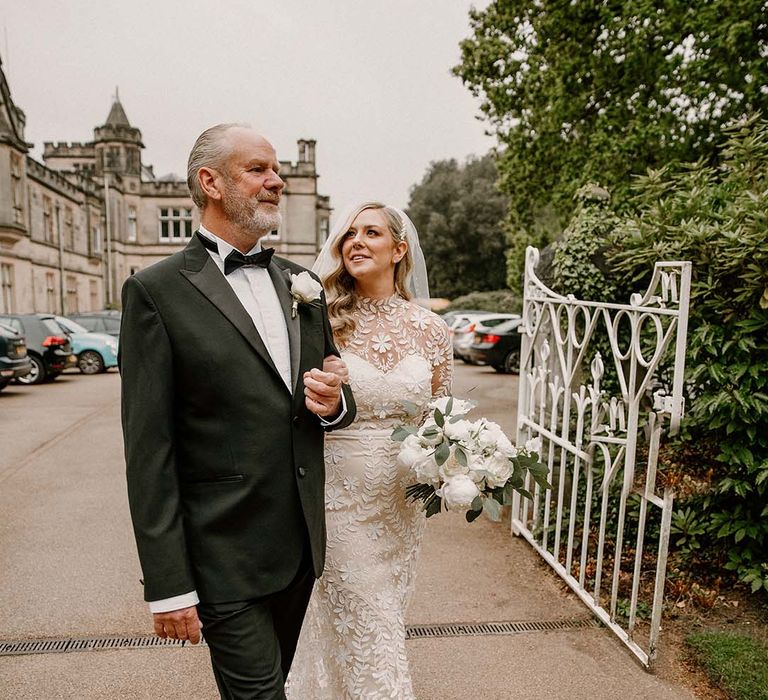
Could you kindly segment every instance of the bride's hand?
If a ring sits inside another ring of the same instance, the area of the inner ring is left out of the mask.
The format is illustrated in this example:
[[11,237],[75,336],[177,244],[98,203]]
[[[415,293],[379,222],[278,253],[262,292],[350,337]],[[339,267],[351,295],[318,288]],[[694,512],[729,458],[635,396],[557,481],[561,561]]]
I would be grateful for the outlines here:
[[323,371],[326,372],[336,374],[341,379],[342,383],[348,383],[349,379],[349,372],[345,363],[338,356],[330,355],[325,357],[323,363]]

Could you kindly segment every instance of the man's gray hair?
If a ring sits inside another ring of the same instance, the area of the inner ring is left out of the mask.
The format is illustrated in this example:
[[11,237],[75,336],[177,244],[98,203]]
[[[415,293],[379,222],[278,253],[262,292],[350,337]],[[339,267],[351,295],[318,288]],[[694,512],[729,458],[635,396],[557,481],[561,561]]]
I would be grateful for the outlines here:
[[189,155],[187,174],[187,183],[193,201],[202,211],[207,203],[207,197],[199,182],[198,173],[201,167],[215,168],[221,170],[231,153],[231,146],[225,136],[230,129],[238,127],[243,128],[250,128],[250,125],[241,123],[226,123],[216,125],[205,130],[197,139]]

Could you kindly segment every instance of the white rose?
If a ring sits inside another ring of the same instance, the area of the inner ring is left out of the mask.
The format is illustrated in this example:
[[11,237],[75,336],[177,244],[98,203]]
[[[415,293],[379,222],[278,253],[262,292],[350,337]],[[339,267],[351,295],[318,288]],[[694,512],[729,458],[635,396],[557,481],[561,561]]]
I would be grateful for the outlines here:
[[458,474],[445,482],[438,493],[442,498],[445,505],[449,510],[464,510],[469,509],[474,499],[481,494],[479,489],[468,475]]
[[483,458],[483,454],[471,450],[465,449],[465,453],[467,457],[467,467],[461,469],[461,471],[456,470],[456,473],[463,473],[470,477],[472,481],[479,485],[483,482],[485,475],[482,470]]
[[[435,446],[442,442],[444,437],[443,433],[443,429],[438,426],[434,421],[428,419],[421,427],[418,432],[418,436],[422,444]],[[425,436],[425,432],[430,432],[430,434]]]
[[403,441],[396,461],[402,466],[410,469],[418,462],[423,459],[427,452],[421,445],[419,439],[416,435],[409,435]]
[[483,449],[496,449],[498,445],[508,450],[512,450],[512,445],[497,423],[489,421],[484,421],[480,427],[477,438],[478,445]]
[[416,479],[420,483],[437,483],[439,479],[439,475],[437,466],[432,456],[432,450],[424,448],[416,435],[409,435],[403,442],[399,453],[397,459],[398,464],[412,471]]
[[541,455],[542,444],[541,437],[537,436],[536,438],[533,438],[526,441],[525,446],[526,451],[530,453],[535,453]]
[[473,424],[466,420],[462,419],[455,422],[446,421],[444,428],[445,437],[467,444],[471,441],[471,433]]
[[498,451],[496,451],[491,454],[475,461],[472,468],[479,474],[485,477],[486,485],[490,488],[495,488],[502,487],[511,476],[513,472],[513,467],[507,455]]
[[518,451],[515,445],[513,445],[506,435],[503,435],[497,444],[497,451],[500,451],[508,457],[512,457],[513,458],[517,456]]
[[412,470],[418,483],[426,484],[430,484],[434,486],[438,486],[440,482],[440,475],[438,465],[432,456],[427,456],[426,458],[415,463]]
[[429,405],[430,410],[439,409],[442,414],[452,416],[463,415],[467,413],[476,406],[477,403],[467,400],[453,398],[453,400],[450,414],[446,414],[447,405],[452,397],[448,396],[446,397],[441,397],[432,401]]
[[457,475],[463,474],[465,475],[469,473],[469,468],[459,463],[455,456],[455,448],[452,448],[450,457],[439,467],[439,475],[443,480],[447,480]]
[[291,294],[297,300],[304,303],[308,303],[316,300],[320,298],[322,289],[322,285],[311,276],[306,270],[297,275],[291,274]]

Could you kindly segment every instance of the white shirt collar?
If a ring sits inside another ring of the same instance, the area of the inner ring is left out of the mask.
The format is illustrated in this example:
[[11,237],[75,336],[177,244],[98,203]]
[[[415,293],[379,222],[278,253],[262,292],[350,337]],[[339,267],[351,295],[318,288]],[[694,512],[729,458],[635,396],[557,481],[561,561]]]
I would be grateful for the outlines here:
[[[235,249],[232,245],[220,238],[200,224],[199,227],[199,232],[207,238],[217,244],[218,254],[222,260],[225,259],[230,252]],[[256,244],[247,254],[253,254],[262,250],[261,241],[259,240]]]

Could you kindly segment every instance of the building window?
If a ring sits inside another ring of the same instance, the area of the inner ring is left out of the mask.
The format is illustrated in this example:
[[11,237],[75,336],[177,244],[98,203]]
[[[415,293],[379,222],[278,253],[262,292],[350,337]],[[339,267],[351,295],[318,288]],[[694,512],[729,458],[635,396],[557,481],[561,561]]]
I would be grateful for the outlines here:
[[116,170],[120,169],[120,148],[116,146],[110,146],[107,153],[107,168],[112,170]]
[[102,253],[102,240],[101,229],[99,225],[91,227],[91,249],[93,253],[97,255]]
[[96,311],[100,309],[98,290],[98,284],[96,280],[91,279],[89,282],[90,304],[90,311]]
[[50,313],[56,313],[56,299],[55,280],[54,273],[46,273],[46,295],[47,311]]
[[189,240],[192,235],[192,210],[188,208],[159,208],[159,237],[161,242],[170,242],[174,243]]
[[51,198],[47,196],[43,195],[43,228],[45,241],[51,243],[55,242],[54,236],[53,215],[53,207]]
[[76,276],[68,275],[66,279],[66,292],[67,306],[66,313],[75,313],[79,311],[78,304],[77,281]]
[[4,313],[12,313],[14,310],[14,291],[13,268],[10,264],[4,263],[0,265],[0,310]]
[[137,239],[137,214],[136,207],[132,206],[128,206],[127,233],[127,240],[134,243]]
[[75,250],[75,242],[73,214],[73,210],[71,206],[66,206],[64,212],[64,243],[66,248],[73,251]]
[[12,151],[11,156],[11,184],[15,223],[19,224],[23,224],[23,205],[24,201],[22,179],[22,157],[18,154]]
[[329,219],[324,217],[320,219],[320,242],[321,244],[325,243],[328,238],[329,234]]

